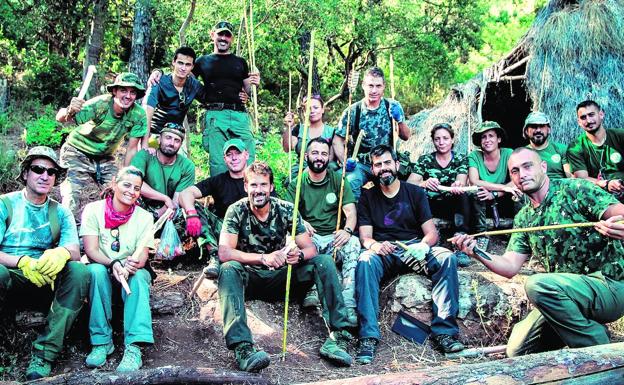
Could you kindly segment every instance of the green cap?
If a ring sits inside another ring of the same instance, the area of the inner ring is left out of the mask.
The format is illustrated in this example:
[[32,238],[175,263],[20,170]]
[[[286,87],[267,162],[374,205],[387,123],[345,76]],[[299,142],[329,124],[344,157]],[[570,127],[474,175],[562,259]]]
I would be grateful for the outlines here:
[[524,124],[523,131],[525,131],[528,125],[550,125],[550,120],[548,116],[544,113],[539,111],[534,111],[529,114],[525,120]]
[[145,88],[142,84],[138,76],[133,73],[128,72],[124,72],[116,76],[114,83],[110,84],[106,86],[108,92],[112,92],[113,88],[118,87],[134,87],[137,91],[137,99],[141,99],[145,94]]
[[503,142],[506,138],[506,133],[502,127],[496,122],[492,121],[485,121],[477,128],[476,128],[472,134],[472,140],[473,144],[477,147],[481,147],[481,137],[484,132],[491,130],[495,130]]
[[230,34],[234,34],[233,32],[234,28],[231,23],[230,23],[226,21],[219,21],[213,28],[213,32],[217,33],[217,34],[221,32],[226,31],[230,32]]
[[244,143],[241,139],[236,138],[226,141],[223,147],[223,155],[226,155],[227,151],[231,148],[234,147],[241,152],[246,151],[246,147]]
[[185,130],[184,126],[174,122],[167,122],[163,127],[161,131],[161,135],[167,132],[172,133],[177,135],[181,138],[184,139],[185,135]]
[[17,178],[18,181],[22,183],[24,182],[22,176],[25,169],[30,166],[31,162],[35,159],[41,158],[45,158],[49,160],[54,163],[55,167],[59,169],[59,176],[57,179],[57,181],[63,178],[66,171],[66,167],[61,166],[58,155],[52,148],[45,146],[37,146],[30,149],[27,155],[24,159],[20,164],[20,173]]

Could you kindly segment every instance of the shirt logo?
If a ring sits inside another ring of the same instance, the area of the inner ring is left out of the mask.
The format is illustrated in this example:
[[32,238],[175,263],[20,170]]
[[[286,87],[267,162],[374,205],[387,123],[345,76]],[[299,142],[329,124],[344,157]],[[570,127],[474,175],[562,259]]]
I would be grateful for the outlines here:
[[610,155],[610,159],[612,163],[620,163],[622,160],[622,156],[619,152],[615,151]]
[[326,195],[325,199],[328,204],[333,204],[337,202],[337,198],[335,193],[333,192],[331,192]]
[[551,160],[555,163],[560,163],[561,161],[561,156],[558,154],[554,154],[551,156]]

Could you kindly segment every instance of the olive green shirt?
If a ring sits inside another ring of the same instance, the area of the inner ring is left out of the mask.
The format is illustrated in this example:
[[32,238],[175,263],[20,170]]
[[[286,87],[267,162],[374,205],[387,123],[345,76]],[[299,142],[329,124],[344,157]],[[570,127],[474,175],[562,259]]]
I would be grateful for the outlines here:
[[552,179],[559,179],[567,177],[563,166],[568,163],[566,152],[566,146],[560,143],[549,141],[548,146],[540,150],[536,150],[527,145],[526,147],[532,149],[537,152],[542,160],[546,162],[547,166],[547,175]]

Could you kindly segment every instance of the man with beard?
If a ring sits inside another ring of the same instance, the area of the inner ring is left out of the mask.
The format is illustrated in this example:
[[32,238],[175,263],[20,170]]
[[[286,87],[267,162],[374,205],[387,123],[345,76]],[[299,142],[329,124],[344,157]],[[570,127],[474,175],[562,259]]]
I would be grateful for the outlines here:
[[[456,352],[465,348],[457,338],[459,331],[456,319],[458,311],[458,281],[456,256],[448,250],[435,246],[438,240],[438,233],[432,218],[425,190],[420,187],[397,179],[399,164],[396,154],[390,146],[380,145],[373,148],[370,153],[375,186],[364,192],[358,206],[358,217],[360,240],[365,251],[361,254],[356,270],[356,292],[358,316],[360,321],[359,334],[359,348],[356,358],[357,363],[366,364],[372,362],[381,335],[378,324],[380,284],[399,274],[413,272],[427,275],[432,281],[432,309],[433,317],[431,325],[433,344],[444,353]],[[399,240],[408,245],[406,251],[398,245]]]
[[[354,197],[349,185],[345,183],[342,205],[345,219],[343,229],[336,231],[337,216],[341,182],[340,174],[328,168],[330,153],[330,142],[323,138],[317,136],[308,142],[305,158],[309,168],[303,174],[300,194],[299,209],[304,220],[304,224],[319,253],[331,255],[336,249],[336,261],[342,263],[342,273],[343,295],[349,321],[349,326],[357,327],[357,321],[355,295],[355,268],[360,251],[360,244],[358,238],[352,234],[357,222],[357,214]],[[291,183],[284,199],[294,203],[296,192],[296,183]],[[307,300],[312,294],[318,302],[316,290],[311,294],[306,295]]]
[[530,201],[515,217],[513,226],[518,228],[581,222],[599,222],[593,227],[580,227],[534,232],[513,233],[503,256],[474,251],[476,242],[471,236],[461,235],[454,238],[455,246],[481,262],[492,271],[509,279],[519,272],[523,264],[531,255],[540,261],[547,272],[530,275],[525,284],[525,290],[533,309],[524,320],[515,325],[507,345],[507,356],[514,356],[568,347],[575,348],[609,343],[609,337],[604,323],[615,321],[624,315],[624,249],[621,241],[624,237],[624,224],[620,222],[624,214],[624,206],[612,196],[586,180],[578,179],[563,179],[551,180],[546,173],[548,167],[535,151],[525,148],[519,148],[514,151],[508,162],[508,167],[513,183],[527,195]]
[[185,136],[185,130],[183,126],[177,123],[171,122],[164,124],[158,141],[159,147],[153,156],[148,150],[140,150],[130,164],[141,171],[145,177],[141,188],[142,206],[154,215],[156,221],[168,208],[177,209],[178,195],[186,188],[193,185],[195,180],[195,166],[189,159],[178,153]]
[[557,179],[571,177],[570,166],[568,163],[566,153],[566,147],[562,144],[549,140],[550,132],[550,121],[548,116],[542,112],[537,111],[533,111],[526,117],[523,129],[523,136],[529,140],[527,147],[533,149],[547,165],[547,174],[552,179]]
[[85,302],[89,287],[90,277],[86,267],[80,261],[80,251],[78,235],[74,219],[70,211],[50,198],[49,194],[65,173],[53,149],[43,146],[32,148],[20,166],[19,182],[25,186],[23,190],[10,193],[0,196],[0,312],[7,302],[17,305],[36,305],[47,310],[46,326],[33,343],[31,361],[25,373],[28,381],[50,376],[52,364],[62,351],[64,339]]
[[403,109],[398,101],[384,98],[385,80],[383,71],[377,67],[372,67],[366,71],[361,85],[364,92],[364,98],[345,109],[340,120],[333,142],[333,148],[336,159],[340,162],[344,162],[344,142],[350,138],[345,138],[349,111],[351,111],[349,132],[354,141],[357,139],[359,131],[364,131],[365,135],[362,141],[358,157],[358,161],[346,177],[351,185],[356,201],[360,197],[361,187],[371,179],[369,159],[369,151],[377,145],[382,144],[393,145],[394,137],[392,126],[392,120],[398,122],[399,137],[406,141],[410,135],[410,130],[406,123]]
[[[179,196],[179,203],[186,213],[186,230],[189,235],[199,238],[200,247],[206,243],[209,247],[209,264],[203,271],[207,278],[213,279],[217,278],[219,271],[219,261],[217,253],[219,235],[221,231],[223,219],[228,208],[231,204],[247,196],[244,187],[244,170],[250,155],[241,139],[231,139],[224,144],[223,151],[223,157],[228,171],[205,179],[196,184],[185,189]],[[204,205],[196,204],[196,200],[212,195],[214,203],[214,212],[204,209]]]
[[568,145],[567,155],[574,177],[586,179],[592,182],[601,188],[617,196],[620,200],[624,199],[624,157],[624,130],[616,129],[606,129],[602,124],[604,117],[604,112],[596,102],[591,100],[587,100],[577,104],[577,121],[579,125],[585,132]]
[[[231,46],[233,39],[233,27],[228,21],[220,21],[213,28],[210,34],[214,46],[213,53],[208,55],[203,55],[196,60],[193,70],[193,74],[201,78],[204,88],[205,124],[202,139],[203,148],[211,154],[209,161],[210,175],[216,175],[228,171],[220,155],[223,151],[223,147],[226,141],[236,138],[243,140],[249,152],[249,163],[255,159],[255,140],[252,133],[252,121],[239,94],[243,90],[247,95],[251,94],[252,86],[259,86],[260,76],[255,68],[250,70],[247,62],[242,58],[235,55],[231,52]],[[151,74],[148,84],[159,81],[162,72],[158,71]]]
[[[254,162],[244,171],[244,187],[248,195],[228,208],[219,240],[219,256],[222,263],[219,275],[218,286],[225,338],[228,349],[234,350],[239,369],[246,371],[259,371],[270,364],[269,355],[255,348],[250,330],[247,324],[244,302],[246,298],[257,298],[267,300],[278,300],[283,298],[287,274],[287,264],[292,266],[291,296],[306,292],[313,284],[317,284],[324,311],[324,317],[328,322],[330,335],[320,349],[320,356],[339,366],[351,366],[352,358],[347,352],[350,336],[345,329],[348,325],[341,287],[332,257],[328,255],[317,255],[317,251],[304,226],[300,216],[293,218],[294,204],[269,196],[274,187],[272,169],[265,162]],[[297,220],[294,241],[290,236],[293,220]]]
[[124,161],[125,166],[129,164],[136,153],[142,137],[148,133],[145,111],[135,101],[144,97],[145,89],[135,74],[126,72],[118,75],[113,83],[107,86],[108,94],[93,98],[86,102],[82,99],[72,98],[69,106],[58,111],[55,119],[60,123],[75,122],[79,125],[70,133],[61,149],[60,160],[62,165],[68,169],[67,177],[61,188],[62,202],[64,206],[70,209],[76,218],[80,218],[81,204],[80,198],[87,186],[93,181],[101,188],[109,183],[117,172],[117,166],[113,155],[127,134],[129,138]]

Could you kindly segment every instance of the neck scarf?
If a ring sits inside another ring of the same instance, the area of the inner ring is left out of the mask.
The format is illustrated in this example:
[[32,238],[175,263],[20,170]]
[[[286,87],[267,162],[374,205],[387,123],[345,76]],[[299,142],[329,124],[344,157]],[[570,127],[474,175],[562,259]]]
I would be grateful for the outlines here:
[[106,197],[105,212],[105,228],[107,229],[116,228],[120,226],[129,221],[135,209],[135,205],[133,205],[125,212],[118,212],[114,210],[112,196]]

